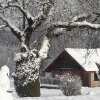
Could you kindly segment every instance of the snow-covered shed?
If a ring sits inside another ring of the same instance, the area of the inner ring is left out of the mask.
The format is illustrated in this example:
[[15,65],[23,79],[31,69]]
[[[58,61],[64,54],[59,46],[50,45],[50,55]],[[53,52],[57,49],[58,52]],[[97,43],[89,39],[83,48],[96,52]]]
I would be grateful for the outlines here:
[[98,49],[81,49],[69,48],[65,48],[65,50],[60,54],[59,55],[54,61],[50,64],[49,65],[45,70],[47,72],[52,72],[54,77],[59,76],[65,75],[65,74],[69,72],[73,74],[78,75],[80,76],[82,80],[83,86],[91,86],[89,87],[96,86],[100,86],[100,83],[99,78],[100,80],[99,76],[100,78],[99,74],[100,56],[100,51],[99,47]]

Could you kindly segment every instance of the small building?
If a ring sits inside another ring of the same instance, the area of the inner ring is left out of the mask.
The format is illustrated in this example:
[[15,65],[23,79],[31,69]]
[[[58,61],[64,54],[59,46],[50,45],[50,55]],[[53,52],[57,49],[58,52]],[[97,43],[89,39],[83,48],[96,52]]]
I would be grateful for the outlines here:
[[57,78],[55,77],[58,76],[56,77],[61,77],[61,76],[66,74],[67,73],[71,73],[71,74],[80,76],[80,77],[82,81],[83,86],[93,87],[98,86],[100,86],[100,83],[99,78],[100,80],[99,76],[100,77],[98,73],[99,73],[100,56],[100,49],[76,49],[66,48],[51,64],[48,64],[50,65],[46,67],[45,71],[48,72],[52,72],[53,77]]

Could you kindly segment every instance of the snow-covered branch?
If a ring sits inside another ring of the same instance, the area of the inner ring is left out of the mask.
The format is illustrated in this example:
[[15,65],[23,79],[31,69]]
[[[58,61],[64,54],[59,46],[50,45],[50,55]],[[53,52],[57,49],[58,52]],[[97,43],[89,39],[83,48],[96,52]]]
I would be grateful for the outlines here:
[[86,19],[91,15],[79,15],[81,16],[77,16],[72,19],[72,21],[66,22],[57,22],[53,23],[47,28],[47,32],[51,32],[52,31],[56,28],[65,28],[66,30],[70,30],[74,28],[81,27],[87,27],[93,29],[100,29],[100,24],[97,24],[86,21]]
[[21,41],[21,37],[22,37],[24,33],[21,31],[15,26],[6,18],[4,16],[0,16],[0,18],[11,30],[14,35]]
[[34,19],[34,18],[29,12],[24,9],[22,9],[24,8],[17,4],[10,4],[4,7],[1,8],[6,9],[11,7],[16,8],[20,10],[27,20],[29,25],[32,23],[33,23]]
[[38,14],[39,15],[34,18],[34,22],[32,26],[33,27],[33,31],[34,30],[44,22],[48,17],[48,15],[54,3],[54,1],[53,0],[49,0],[49,2],[44,4],[43,3],[43,7],[41,11],[41,12]]
[[27,27],[25,31],[26,35],[26,37],[25,41],[26,39],[25,44],[26,42],[27,44],[30,39],[32,32],[36,30],[34,29],[37,29],[41,24],[45,22],[48,17],[49,13],[51,9],[54,4],[54,0],[48,0],[47,4],[45,1],[42,5],[44,6],[43,7],[40,13],[35,17],[33,18],[35,19],[31,19],[34,21],[29,22],[33,25],[28,27]]
[[83,21],[89,18],[90,17],[92,16],[89,14],[87,14],[83,13],[83,14],[73,17],[71,22]]
[[[67,22],[58,22],[53,24],[54,27],[66,28],[70,28],[71,29],[77,27],[87,27],[95,29],[100,29],[100,24],[94,24],[89,22],[85,20],[81,22],[71,22],[73,23]],[[52,26],[51,25],[51,27],[52,27]]]
[[79,19],[81,18],[85,18],[86,16],[86,18],[90,16],[84,15],[80,15],[82,16],[78,16],[73,19],[72,22],[60,22],[54,23],[48,28],[47,33],[47,34],[44,38],[41,48],[39,52],[39,57],[43,59],[46,59],[49,51],[50,45],[50,39],[55,35],[52,34],[52,30],[56,28],[70,28],[68,27],[73,28],[82,26],[86,26],[92,28],[100,28],[100,25],[98,24],[94,24],[90,23],[85,20],[85,21],[78,22]]
[[79,22],[75,22],[69,25],[71,26],[82,27],[80,26],[87,27],[95,29],[100,29],[100,24],[94,24],[89,22],[85,20],[86,21]]
[[0,29],[2,29],[6,27],[8,26],[6,25],[2,25],[1,24]]

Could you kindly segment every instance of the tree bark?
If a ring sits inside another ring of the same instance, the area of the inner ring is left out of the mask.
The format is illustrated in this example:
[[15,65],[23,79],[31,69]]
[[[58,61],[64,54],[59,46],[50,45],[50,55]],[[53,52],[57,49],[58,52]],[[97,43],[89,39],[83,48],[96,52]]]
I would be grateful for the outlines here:
[[50,43],[49,45],[50,39],[46,36],[44,36],[43,42],[39,51],[35,50],[37,49],[29,50],[22,50],[23,49],[27,49],[25,48],[21,48],[21,51],[22,52],[20,52],[15,55],[16,57],[15,56],[16,66],[15,74],[16,76],[14,78],[15,85],[16,91],[17,92],[19,96],[24,97],[39,97],[40,95],[40,88],[39,75],[39,71],[41,64],[42,60],[46,59],[47,57],[48,51],[49,53]]

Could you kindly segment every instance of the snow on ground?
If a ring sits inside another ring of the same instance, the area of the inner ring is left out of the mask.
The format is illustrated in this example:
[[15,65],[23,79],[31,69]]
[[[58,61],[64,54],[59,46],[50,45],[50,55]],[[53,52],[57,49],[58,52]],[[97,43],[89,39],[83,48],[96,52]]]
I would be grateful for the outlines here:
[[35,98],[30,97],[20,98],[16,96],[16,94],[13,95],[15,96],[14,100],[100,100],[100,87],[91,88],[85,87],[83,87],[82,90],[82,95],[74,96],[64,96],[60,89],[51,89],[41,88],[41,97],[33,97]]
[[14,100],[13,97],[13,95],[9,92],[0,90],[0,100]]
[[[59,89],[53,89],[41,88],[41,97],[33,97],[35,98],[29,97],[23,97],[25,98],[18,97],[15,91],[14,86],[15,85],[11,84],[11,91],[14,91],[10,93],[9,94],[13,96],[13,100],[100,100],[100,87],[90,88],[86,87],[82,87],[82,95],[74,96],[64,96],[61,90]],[[6,100],[10,100],[10,98],[6,96],[5,95],[6,99],[4,98],[5,99],[1,99],[1,95],[0,98],[0,100]],[[11,82],[12,84],[12,81]]]
[[89,88],[87,87],[82,87],[82,95],[92,95],[96,96],[99,95],[100,97],[100,87]]
[[[84,94],[77,96],[64,96],[62,92],[58,89],[51,89],[41,88],[41,97],[33,97],[35,98],[30,97],[26,97],[22,98],[18,97],[14,89],[12,94],[13,96],[13,100],[100,100],[100,87],[92,88],[88,88],[84,87],[86,88],[82,88],[82,93]],[[6,96],[5,95],[6,99],[2,99],[3,100],[10,100],[10,98]],[[0,100],[1,100],[1,97],[0,95]]]

